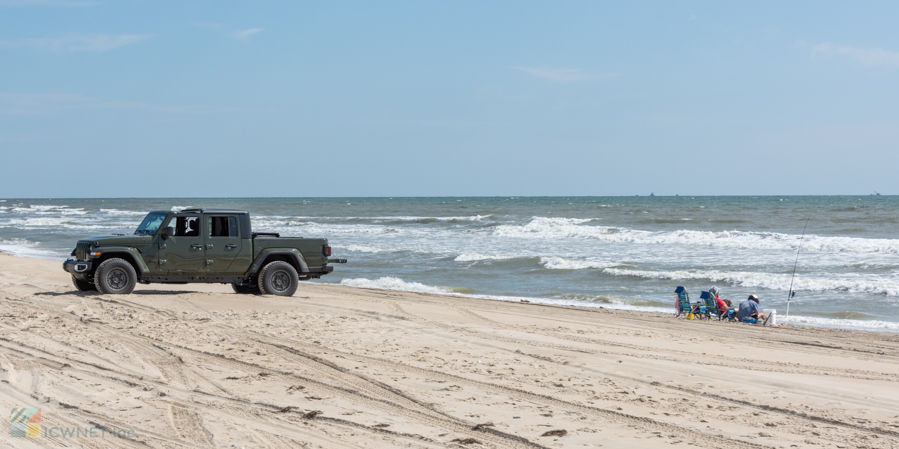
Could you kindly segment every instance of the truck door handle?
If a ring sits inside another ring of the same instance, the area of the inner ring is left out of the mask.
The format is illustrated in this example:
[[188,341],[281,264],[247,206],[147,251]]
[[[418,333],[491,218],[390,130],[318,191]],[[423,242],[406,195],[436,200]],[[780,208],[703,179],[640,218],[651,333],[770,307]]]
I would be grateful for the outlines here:
[[203,247],[203,245],[201,244],[193,244],[192,243],[191,248],[198,249],[202,249]]
[[226,247],[224,248],[229,249],[234,249],[238,246],[235,244],[228,244],[224,246]]

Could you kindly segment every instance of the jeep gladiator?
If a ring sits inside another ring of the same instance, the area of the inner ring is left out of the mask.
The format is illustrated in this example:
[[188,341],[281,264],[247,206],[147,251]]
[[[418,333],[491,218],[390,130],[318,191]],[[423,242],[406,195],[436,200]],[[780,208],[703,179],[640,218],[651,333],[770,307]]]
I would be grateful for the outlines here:
[[176,284],[199,283],[230,283],[236,293],[290,296],[295,293],[299,280],[318,278],[333,271],[332,263],[345,263],[346,259],[328,259],[332,252],[327,240],[296,237],[283,237],[275,233],[252,233],[250,215],[247,211],[216,209],[186,209],[178,211],[151,211],[143,220],[132,236],[121,234],[80,239],[69,259],[64,262],[63,268],[72,275],[73,284],[80,291],[99,291],[106,294],[127,294],[132,292],[136,284],[165,283]]

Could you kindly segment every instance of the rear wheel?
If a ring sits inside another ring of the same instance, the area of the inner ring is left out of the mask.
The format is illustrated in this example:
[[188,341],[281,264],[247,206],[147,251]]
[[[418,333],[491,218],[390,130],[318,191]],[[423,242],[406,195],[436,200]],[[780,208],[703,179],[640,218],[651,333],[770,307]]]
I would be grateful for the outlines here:
[[136,272],[131,264],[120,258],[114,258],[104,261],[97,269],[94,277],[96,287],[101,293],[108,294],[130,294],[135,287],[137,279]]
[[242,294],[261,294],[258,284],[248,284],[240,285],[235,283],[231,283],[232,287],[235,293]]
[[84,281],[77,278],[73,275],[72,277],[72,281],[77,290],[82,292],[97,291],[96,285],[90,282]]
[[259,277],[259,287],[263,294],[267,294],[281,296],[292,296],[296,291],[298,287],[298,275],[293,266],[286,262],[282,261],[275,261],[268,264],[263,268]]

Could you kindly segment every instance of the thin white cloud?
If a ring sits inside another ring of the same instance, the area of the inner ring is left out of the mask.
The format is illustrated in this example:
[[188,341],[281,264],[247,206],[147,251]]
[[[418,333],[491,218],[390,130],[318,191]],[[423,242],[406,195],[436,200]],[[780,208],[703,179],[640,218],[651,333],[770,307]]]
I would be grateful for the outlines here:
[[813,57],[820,56],[840,56],[852,58],[866,65],[885,66],[899,66],[899,52],[890,51],[880,48],[863,48],[832,44],[827,42],[812,47],[812,53]]
[[98,102],[93,99],[82,95],[53,93],[45,94],[0,93],[0,113],[16,115],[39,115],[55,113],[67,109],[90,107]]
[[26,93],[0,93],[0,114],[15,115],[46,115],[60,113],[75,110],[127,110],[172,113],[213,113],[236,112],[274,112],[270,109],[199,105],[189,106],[175,106],[135,102],[126,102],[104,101],[100,99],[82,95],[62,93],[44,93],[40,94]]
[[254,35],[263,31],[263,28],[249,28],[232,33],[232,36],[236,38],[241,40],[245,40]]
[[562,82],[568,82],[602,78],[612,78],[619,75],[615,74],[608,74],[596,75],[586,73],[583,69],[575,68],[556,68],[558,69],[511,66],[511,69],[523,72],[536,77],[553,81]]
[[69,0],[0,0],[0,6],[35,6],[80,7],[95,6],[100,4],[99,2],[91,1]]
[[27,38],[15,40],[8,40],[0,41],[0,48],[12,49],[17,48],[28,48],[40,50],[59,52],[103,52],[142,41],[148,38],[148,35],[131,34],[127,35],[109,35],[101,34],[85,35],[69,35],[52,38]]

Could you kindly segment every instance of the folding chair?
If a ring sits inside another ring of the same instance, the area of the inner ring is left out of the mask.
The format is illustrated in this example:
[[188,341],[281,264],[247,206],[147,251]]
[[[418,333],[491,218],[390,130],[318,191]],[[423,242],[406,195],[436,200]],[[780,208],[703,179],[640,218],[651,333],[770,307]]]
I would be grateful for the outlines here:
[[690,303],[689,295],[686,289],[682,286],[678,286],[675,291],[675,301],[677,312],[676,318],[682,315],[690,314],[693,313],[693,307]]
[[717,302],[713,294],[704,290],[699,297],[703,300],[705,311],[704,315],[710,318],[714,315],[720,322],[721,318],[721,313],[718,307]]

